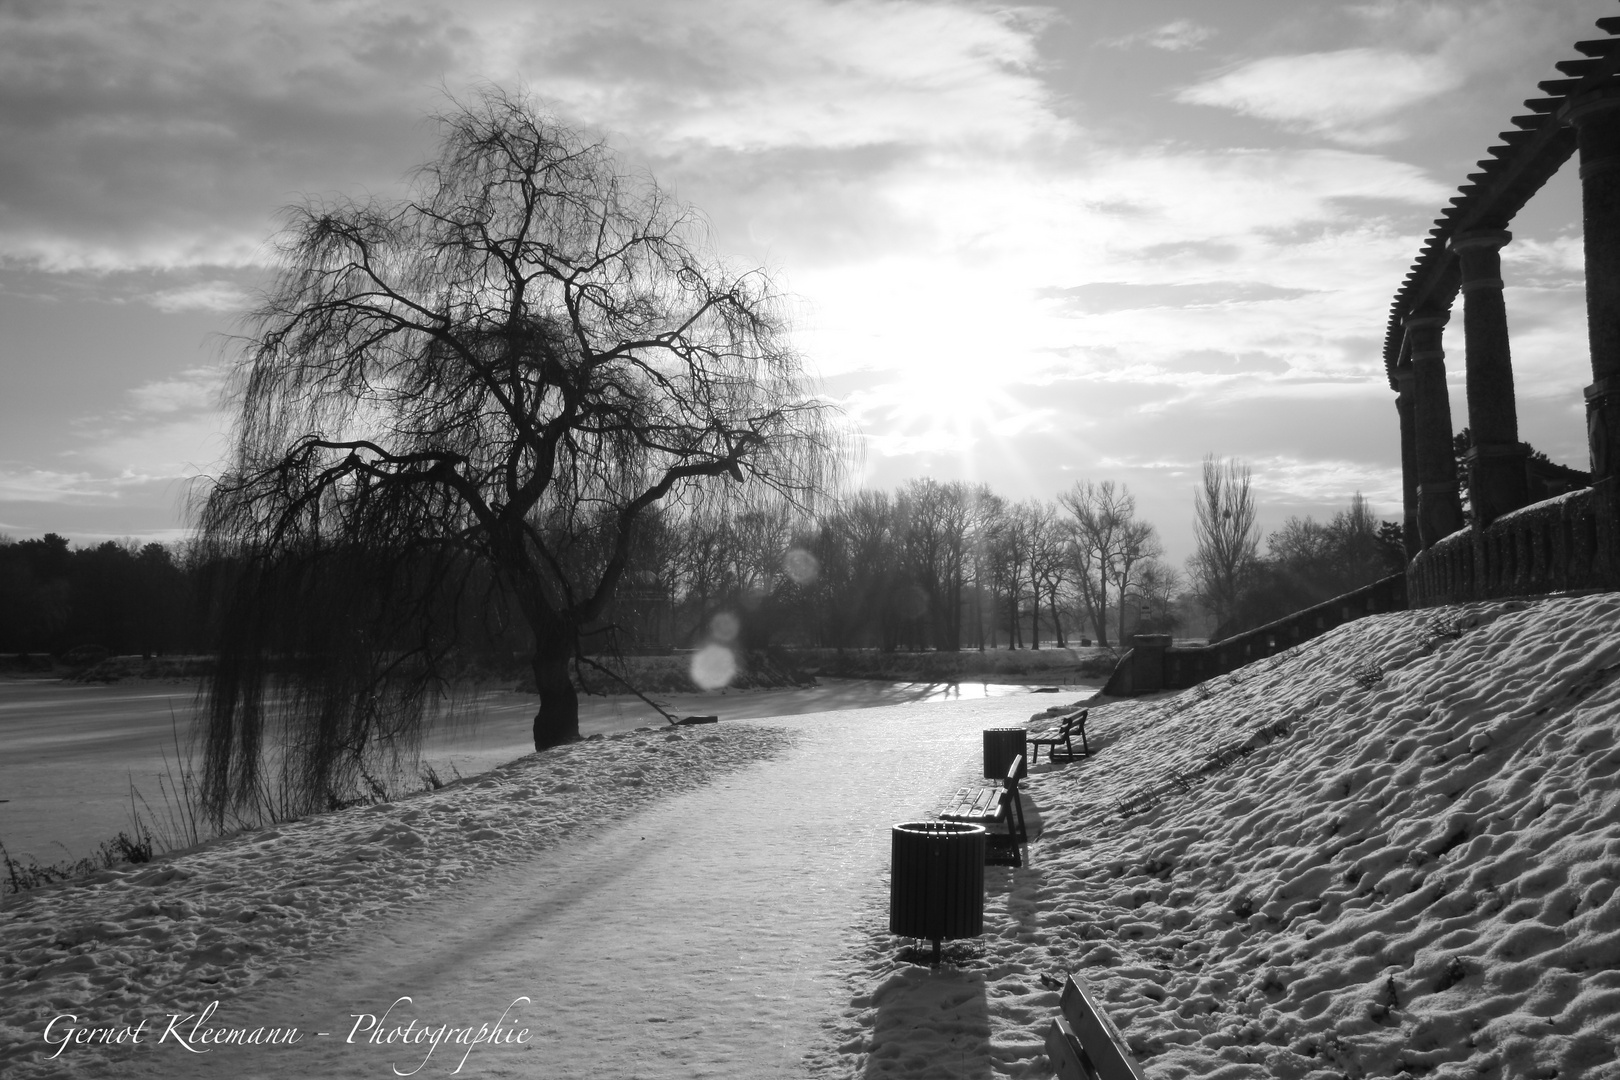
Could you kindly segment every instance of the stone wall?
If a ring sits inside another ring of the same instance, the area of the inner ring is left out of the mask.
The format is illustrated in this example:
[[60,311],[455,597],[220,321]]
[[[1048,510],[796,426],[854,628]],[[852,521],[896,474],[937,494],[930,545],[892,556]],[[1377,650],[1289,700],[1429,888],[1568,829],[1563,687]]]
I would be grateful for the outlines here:
[[1109,695],[1126,696],[1164,689],[1183,689],[1285,650],[1364,615],[1407,609],[1407,575],[1396,574],[1260,627],[1203,647],[1171,646],[1165,637],[1139,635],[1132,648],[1123,656],[1102,692]]

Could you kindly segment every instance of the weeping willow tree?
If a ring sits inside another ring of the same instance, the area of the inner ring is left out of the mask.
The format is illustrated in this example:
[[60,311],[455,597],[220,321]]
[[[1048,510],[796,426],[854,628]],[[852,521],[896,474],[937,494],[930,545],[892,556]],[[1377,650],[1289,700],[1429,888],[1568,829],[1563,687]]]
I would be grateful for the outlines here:
[[583,629],[602,614],[627,568],[641,521],[746,487],[805,505],[828,486],[839,446],[833,413],[813,392],[790,342],[783,299],[763,271],[736,271],[711,253],[702,220],[645,178],[626,174],[608,149],[557,125],[526,100],[493,91],[441,118],[442,152],[419,170],[408,199],[311,203],[290,209],[277,244],[278,274],[247,322],[231,388],[235,423],[230,461],[198,505],[199,530],[218,567],[219,661],[202,709],[206,802],[217,816],[262,791],[267,738],[284,740],[283,779],[305,805],[320,804],[382,752],[416,746],[429,702],[469,647],[518,626],[528,647],[539,703],[532,729],[537,750],[578,739],[578,702],[569,671]]

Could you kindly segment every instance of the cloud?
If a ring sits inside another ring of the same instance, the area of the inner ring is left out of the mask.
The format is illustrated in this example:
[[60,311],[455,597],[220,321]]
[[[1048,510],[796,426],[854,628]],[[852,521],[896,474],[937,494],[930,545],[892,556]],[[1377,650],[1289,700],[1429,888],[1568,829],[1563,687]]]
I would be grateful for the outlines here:
[[246,265],[256,260],[273,209],[297,197],[304,183],[389,186],[411,162],[394,155],[408,146],[437,72],[389,58],[392,68],[366,57],[396,34],[370,5],[337,8],[297,0],[270,8],[257,5],[208,5],[160,0],[135,6],[92,0],[70,0],[58,5],[0,5],[0,168],[6,199],[0,207],[0,260],[47,270]]
[[[216,466],[225,451],[229,418],[220,408],[219,394],[225,378],[225,367],[215,364],[180,370],[167,377],[144,382],[124,392],[124,405],[100,414],[82,416],[68,423],[74,434],[72,442],[57,452],[59,458],[83,465],[83,472],[55,474],[47,470],[38,473],[41,486],[61,476],[65,494],[77,499],[108,499],[139,485],[169,486],[190,480]],[[16,481],[10,489],[0,490],[0,501],[24,498],[24,481]]]
[[1101,42],[1105,47],[1124,49],[1142,45],[1167,51],[1176,52],[1196,50],[1217,33],[1215,29],[1197,23],[1190,19],[1178,19],[1156,27]]
[[[0,8],[0,287],[8,264],[51,272],[17,275],[29,291],[100,300],[156,323],[203,323],[246,302],[276,206],[332,192],[398,194],[406,170],[433,153],[435,128],[421,116],[482,81],[532,90],[570,123],[600,134],[708,214],[721,251],[774,268],[804,301],[798,344],[869,431],[874,477],[954,469],[1020,496],[1064,487],[1077,471],[1113,467],[1147,482],[1211,449],[1291,462],[1353,462],[1375,474],[1396,456],[1379,434],[1394,424],[1379,348],[1387,306],[1428,220],[1452,191],[1431,178],[1424,155],[1366,150],[1415,123],[1412,105],[1474,100],[1435,96],[1504,57],[1510,27],[1532,26],[1525,1],[1381,3],[1352,17],[1300,17],[1320,38],[1289,38],[1294,55],[1242,61],[1183,90],[1177,106],[1151,85],[1118,111],[1065,81],[1039,9],[916,0],[616,0],[486,0],[439,9],[425,0],[280,0],[276,6],[67,0],[54,5]],[[106,378],[68,461],[102,476],[184,477],[219,444],[225,418],[211,411],[217,375],[184,357]],[[1233,148],[1197,102],[1339,141],[1341,147],[1304,146],[1243,124],[1247,145]],[[1167,22],[1113,44],[1180,52],[1208,44],[1216,15]],[[1562,289],[1568,249],[1526,247],[1519,280]],[[1533,314],[1535,348],[1552,356],[1560,298],[1539,297],[1516,324],[1515,357]],[[1089,61],[1139,66],[1143,56],[1092,52]],[[1221,43],[1236,40],[1223,13]]]
[[142,299],[164,313],[191,311],[236,312],[243,309],[249,301],[249,294],[240,286],[232,282],[214,279],[160,291],[146,295]]
[[1179,92],[1175,100],[1227,109],[1275,123],[1288,130],[1322,136],[1347,145],[1366,146],[1419,137],[1447,141],[1479,125],[1480,138],[1504,126],[1526,96],[1539,96],[1535,82],[1557,76],[1552,60],[1577,57],[1572,42],[1601,35],[1593,28],[1594,9],[1589,0],[1376,0],[1346,6],[1332,16],[1296,22],[1295,34],[1312,33],[1323,47],[1315,50],[1246,59]]
[[[1219,389],[1228,395],[1261,394],[1284,380],[1381,383],[1381,320],[1415,242],[1393,219],[1441,199],[1445,191],[1412,166],[1375,155],[1337,150],[1217,152],[1099,146],[1081,161],[900,163],[869,186],[862,216],[909,223],[904,241],[852,263],[818,257],[788,220],[770,230],[793,274],[792,286],[815,301],[799,340],[869,432],[874,470],[889,458],[917,463],[933,455],[988,453],[997,444],[997,418],[1040,414],[1048,426],[1073,428],[1095,411],[1098,382],[1141,390],[1137,411]],[[1068,383],[1090,388],[1054,415],[1046,411]],[[839,228],[836,214],[808,233]],[[1128,192],[1131,213],[1112,210]],[[1195,415],[1187,419],[1191,431],[1209,426]],[[758,222],[767,208],[745,209]],[[726,204],[748,206],[747,193]]]
[[[1351,5],[1345,9],[1376,42],[1412,51],[1445,55],[1459,70],[1500,81],[1511,72],[1521,72],[1527,77],[1552,77],[1551,70],[1538,75],[1527,68],[1550,50],[1573,56],[1568,46],[1576,39],[1595,36],[1593,22],[1596,13],[1589,0],[1376,0],[1370,3]],[[1513,89],[1521,98],[1530,89]]]
[[0,502],[63,502],[105,498],[111,485],[106,479],[82,471],[72,472],[39,469],[14,462],[0,464]]
[[1399,139],[1405,129],[1390,119],[1392,115],[1461,86],[1465,76],[1445,58],[1363,46],[1337,51],[1269,57],[1250,61],[1179,92],[1174,99],[1182,103],[1224,108],[1281,124],[1288,129],[1323,135],[1349,145],[1370,145]]
[[[278,207],[322,191],[397,193],[408,170],[432,153],[433,128],[422,116],[448,107],[444,97],[487,82],[531,90],[554,105],[566,121],[604,132],[636,157],[654,160],[692,151],[981,144],[1006,146],[1059,131],[1036,71],[1035,32],[1046,17],[1038,9],[990,9],[906,0],[786,0],[768,5],[736,0],[519,3],[495,0],[444,8],[428,0],[366,0],[342,5],[292,0],[272,6],[156,0],[134,6],[107,0],[67,0],[53,5],[0,4],[0,264],[58,271],[254,265]],[[195,294],[170,303],[224,302]]]
[[1264,535],[1281,527],[1287,517],[1314,517],[1321,521],[1346,508],[1355,494],[1364,495],[1375,518],[1399,521],[1404,514],[1400,470],[1364,460],[1325,458],[1304,459],[1274,455],[1247,460],[1253,471],[1255,499],[1262,508],[1261,530]]
[[168,378],[145,383],[130,390],[128,395],[136,412],[145,415],[166,414],[215,408],[225,375],[219,367],[185,369]]
[[115,478],[118,483],[184,482],[210,471],[223,457],[226,442],[225,417],[208,411],[159,419],[149,419],[137,425],[116,425],[98,433],[78,455],[98,467],[98,474]]
[[622,3],[564,5],[526,40],[522,66],[535,73],[534,88],[595,124],[626,133],[649,150],[692,144],[754,151],[775,147],[841,148],[880,144],[956,144],[970,140],[1005,146],[1057,128],[1036,69],[1035,33],[1050,17],[1034,7],[994,9],[903,0],[780,0],[767,6],[746,0],[709,0],[673,5],[657,0]]
[[1580,236],[1561,236],[1545,241],[1532,238],[1518,238],[1502,249],[1502,260],[1505,271],[1504,275],[1510,284],[1553,286],[1577,282],[1584,285],[1585,265],[1584,239]]
[[1159,284],[1115,282],[1095,282],[1069,288],[1040,290],[1037,295],[1059,301],[1065,310],[1083,314],[1093,314],[1130,310],[1221,305],[1290,299],[1308,294],[1311,290],[1284,287],[1261,282],[1229,281]]

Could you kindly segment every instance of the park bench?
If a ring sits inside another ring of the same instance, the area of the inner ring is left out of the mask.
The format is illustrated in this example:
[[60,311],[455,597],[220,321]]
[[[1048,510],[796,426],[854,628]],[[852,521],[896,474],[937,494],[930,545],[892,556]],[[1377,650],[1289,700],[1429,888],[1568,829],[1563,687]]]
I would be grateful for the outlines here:
[[1001,786],[962,789],[954,794],[938,816],[943,820],[990,826],[1001,825],[1006,828],[1006,834],[990,833],[986,840],[986,864],[1022,866],[1022,847],[1027,841],[1025,823],[1018,778],[1023,769],[1023,757],[1020,753],[1013,758]]
[[1054,735],[1027,738],[1028,743],[1032,745],[1031,763],[1038,763],[1039,753],[1041,746],[1047,746],[1049,763],[1055,761],[1055,754],[1059,745],[1064,748],[1066,760],[1072,760],[1078,756],[1072,746],[1072,738],[1076,736],[1081,737],[1084,756],[1090,757],[1089,745],[1085,731],[1088,710],[1082,709],[1063,715],[1060,727]]
[[1144,1076],[1117,1028],[1080,982],[1071,975],[1065,981],[1060,1000],[1061,1015],[1054,1019],[1048,1031],[1045,1044],[1049,1061],[1059,1080],[1144,1080]]

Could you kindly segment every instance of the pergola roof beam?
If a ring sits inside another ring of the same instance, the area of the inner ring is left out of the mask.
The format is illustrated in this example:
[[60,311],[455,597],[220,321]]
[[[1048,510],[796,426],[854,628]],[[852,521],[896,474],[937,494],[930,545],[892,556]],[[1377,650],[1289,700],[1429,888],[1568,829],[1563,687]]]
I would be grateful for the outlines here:
[[[1583,58],[1561,61],[1555,67],[1568,78],[1541,81],[1539,87],[1548,97],[1527,99],[1524,104],[1529,113],[1511,118],[1514,129],[1500,133],[1501,144],[1488,147],[1475,172],[1442,209],[1395,297],[1385,337],[1385,362],[1394,386],[1393,372],[1404,338],[1404,319],[1414,311],[1442,310],[1452,305],[1461,279],[1447,241],[1458,233],[1477,228],[1503,228],[1575,151],[1576,137],[1561,115],[1571,96],[1584,93],[1612,81],[1620,71],[1620,40],[1619,36],[1576,43]],[[1597,20],[1597,27],[1607,34],[1620,35],[1620,15]]]

